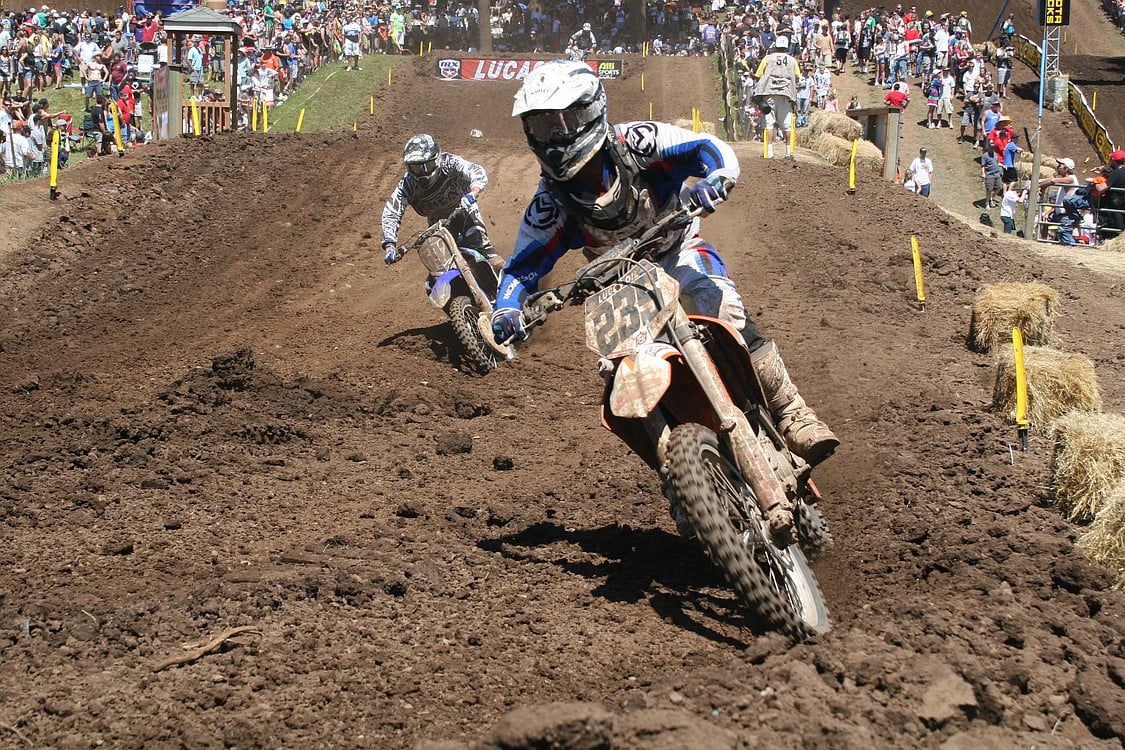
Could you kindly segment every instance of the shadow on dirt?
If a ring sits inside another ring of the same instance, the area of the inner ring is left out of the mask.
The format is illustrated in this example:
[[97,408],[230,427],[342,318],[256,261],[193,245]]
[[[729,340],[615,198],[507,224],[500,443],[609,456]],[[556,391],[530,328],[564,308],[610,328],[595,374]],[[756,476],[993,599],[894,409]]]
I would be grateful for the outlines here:
[[435,325],[404,330],[387,337],[377,343],[377,347],[394,347],[406,353],[448,363],[459,368],[461,364],[457,339],[450,325],[446,321]]
[[[770,628],[758,618],[740,611],[732,593],[695,543],[659,529],[637,529],[627,526],[609,525],[591,529],[569,529],[557,523],[541,522],[511,534],[478,542],[480,548],[519,561],[547,562],[584,578],[603,581],[590,592],[611,602],[637,602],[647,599],[653,610],[663,619],[710,640],[739,648],[745,648],[745,641],[722,632],[732,626],[747,630],[748,637],[770,632]],[[548,553],[551,545],[572,545],[588,554],[584,556]],[[591,560],[590,555],[599,556],[601,560]]]

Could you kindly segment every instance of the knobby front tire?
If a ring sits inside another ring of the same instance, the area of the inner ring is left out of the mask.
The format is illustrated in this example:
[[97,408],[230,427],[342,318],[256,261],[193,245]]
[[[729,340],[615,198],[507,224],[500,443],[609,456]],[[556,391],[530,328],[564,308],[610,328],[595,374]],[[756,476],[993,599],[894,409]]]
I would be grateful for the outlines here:
[[668,451],[670,485],[708,556],[719,569],[744,604],[790,638],[796,641],[827,631],[830,627],[826,604],[819,586],[802,552],[796,544],[781,549],[774,545],[750,488],[732,461],[728,459],[716,434],[699,424],[689,423],[677,427],[670,433]]

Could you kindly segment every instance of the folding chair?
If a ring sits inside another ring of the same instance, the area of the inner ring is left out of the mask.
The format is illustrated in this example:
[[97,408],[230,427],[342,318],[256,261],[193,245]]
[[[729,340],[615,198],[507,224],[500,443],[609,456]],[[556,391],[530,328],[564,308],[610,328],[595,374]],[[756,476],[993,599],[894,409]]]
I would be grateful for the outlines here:
[[77,133],[75,133],[73,119],[68,120],[68,133],[67,137],[72,150],[77,149],[89,155],[95,154],[98,148],[96,139],[94,134],[98,131],[91,112],[86,109],[82,123]]

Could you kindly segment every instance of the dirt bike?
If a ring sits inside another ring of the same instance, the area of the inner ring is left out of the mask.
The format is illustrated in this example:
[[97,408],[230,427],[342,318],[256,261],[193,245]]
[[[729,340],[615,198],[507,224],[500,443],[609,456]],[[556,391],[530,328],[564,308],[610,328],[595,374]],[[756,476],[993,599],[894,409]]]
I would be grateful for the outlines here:
[[465,209],[459,207],[448,218],[440,220],[418,233],[408,243],[395,248],[398,259],[415,249],[427,270],[426,291],[432,304],[446,313],[462,349],[463,363],[468,365],[467,369],[484,374],[494,369],[500,361],[515,358],[515,347],[498,344],[492,331],[491,316],[498,285],[498,274],[478,250],[460,245],[448,228],[451,223],[462,217]]
[[808,464],[789,451],[772,418],[748,352],[738,331],[721,320],[688,313],[679,301],[679,283],[651,259],[649,254],[666,246],[668,235],[683,231],[703,210],[684,207],[582,267],[571,282],[530,295],[522,309],[526,327],[542,325],[548,314],[570,304],[584,303],[586,344],[599,355],[599,368],[606,380],[601,409],[602,423],[660,474],[680,534],[696,537],[744,605],[796,641],[826,631],[830,627],[825,600],[801,547],[813,554],[832,545],[831,535],[815,503],[819,498]]

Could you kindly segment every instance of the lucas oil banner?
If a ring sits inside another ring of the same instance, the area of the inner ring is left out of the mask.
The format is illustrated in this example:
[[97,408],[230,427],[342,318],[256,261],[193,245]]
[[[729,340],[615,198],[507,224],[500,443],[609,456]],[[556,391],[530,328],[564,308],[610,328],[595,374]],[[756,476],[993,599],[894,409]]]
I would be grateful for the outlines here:
[[[437,64],[438,79],[446,80],[517,81],[522,81],[528,73],[547,61],[539,60],[488,59],[464,58],[462,59],[440,59]],[[623,60],[590,60],[586,62],[602,79],[621,77],[623,69]]]

